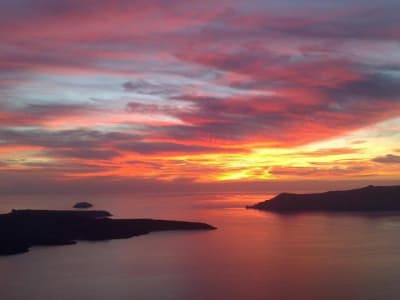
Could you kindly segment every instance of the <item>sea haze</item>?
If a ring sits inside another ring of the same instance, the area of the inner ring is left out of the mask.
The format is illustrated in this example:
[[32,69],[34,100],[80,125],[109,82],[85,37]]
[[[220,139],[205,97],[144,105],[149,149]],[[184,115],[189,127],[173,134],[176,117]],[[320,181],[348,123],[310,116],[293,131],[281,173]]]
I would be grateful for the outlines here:
[[80,242],[76,245],[55,247],[34,247],[26,254],[0,257],[0,299],[122,299],[223,299],[308,299],[398,299],[400,292],[398,281],[400,270],[400,215],[352,214],[279,214],[243,209],[245,205],[261,201],[270,196],[257,194],[241,195],[204,193],[195,195],[162,195],[99,197],[25,197],[2,199],[0,211],[6,212],[13,208],[34,208],[63,209],[70,208],[76,201],[87,200],[93,203],[96,209],[107,209],[117,217],[145,217],[204,221],[218,227],[216,231],[198,232],[172,232],[154,233],[125,240],[116,240],[104,242]]

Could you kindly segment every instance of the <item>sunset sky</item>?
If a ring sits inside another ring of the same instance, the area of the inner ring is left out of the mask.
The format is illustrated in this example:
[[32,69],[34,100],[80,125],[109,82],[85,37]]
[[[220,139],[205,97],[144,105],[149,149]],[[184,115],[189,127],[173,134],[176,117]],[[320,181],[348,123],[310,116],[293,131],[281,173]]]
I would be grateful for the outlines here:
[[178,1],[172,0],[121,1],[89,0],[1,0],[0,8],[0,193],[127,191],[234,190],[269,189],[321,189],[324,184],[334,182],[339,187],[373,184],[392,184],[400,181],[400,0],[369,1],[361,0],[311,1],[265,0]]

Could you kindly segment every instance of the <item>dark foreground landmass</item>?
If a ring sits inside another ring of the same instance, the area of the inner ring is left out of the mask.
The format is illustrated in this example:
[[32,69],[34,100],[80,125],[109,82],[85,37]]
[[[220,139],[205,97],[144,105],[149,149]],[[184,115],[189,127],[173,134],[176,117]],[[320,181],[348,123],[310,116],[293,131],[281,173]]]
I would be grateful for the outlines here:
[[269,211],[286,212],[319,211],[329,211],[342,212],[350,211],[373,212],[396,211],[400,211],[400,186],[368,186],[363,188],[343,191],[331,191],[322,193],[304,194],[282,193],[272,199],[247,207],[257,209]]
[[179,221],[144,219],[110,219],[111,214],[105,211],[63,211],[41,210],[14,210],[7,214],[0,214],[0,255],[7,255],[27,252],[31,246],[42,245],[63,245],[74,244],[80,240],[95,241],[113,239],[129,238],[135,236],[149,233],[154,231],[175,230],[210,230],[216,228],[204,223]]

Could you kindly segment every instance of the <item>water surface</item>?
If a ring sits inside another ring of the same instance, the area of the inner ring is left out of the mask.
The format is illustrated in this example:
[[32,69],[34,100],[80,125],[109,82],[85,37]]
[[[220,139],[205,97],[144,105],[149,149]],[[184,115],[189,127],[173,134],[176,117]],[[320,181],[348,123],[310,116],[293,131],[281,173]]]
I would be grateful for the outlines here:
[[117,217],[149,217],[203,221],[219,227],[217,231],[195,232],[172,232],[154,233],[125,240],[116,240],[104,242],[81,242],[77,245],[54,247],[34,247],[28,254],[0,257],[0,299],[140,299],[273,299],[333,299],[399,299],[400,287],[398,280],[400,273],[400,216],[391,215],[339,214],[311,214],[285,215],[242,209],[244,205],[264,200],[266,195],[201,194],[203,195],[177,195],[98,198],[44,197],[4,198],[0,203],[0,211],[7,211],[12,208],[38,208],[61,209],[70,208],[76,201],[87,200],[95,204],[95,208],[109,210]]

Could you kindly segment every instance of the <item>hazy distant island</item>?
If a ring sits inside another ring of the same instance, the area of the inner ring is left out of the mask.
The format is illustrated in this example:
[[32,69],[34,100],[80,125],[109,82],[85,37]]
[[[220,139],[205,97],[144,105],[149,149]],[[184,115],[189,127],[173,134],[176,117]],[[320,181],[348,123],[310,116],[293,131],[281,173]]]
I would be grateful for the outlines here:
[[106,211],[80,211],[34,210],[13,210],[9,213],[5,214],[0,214],[0,255],[7,255],[27,252],[30,247],[38,245],[63,245],[74,244],[80,240],[95,241],[113,239],[129,238],[135,236],[149,233],[154,231],[175,230],[211,230],[216,228],[205,223],[165,220],[143,219],[111,219],[111,214]]
[[287,193],[282,193],[271,199],[246,207],[249,208],[258,209],[267,211],[284,212],[328,211],[341,212],[355,211],[368,212],[400,211],[400,186],[368,186],[363,188],[340,191],[331,191],[320,193],[303,194]]

